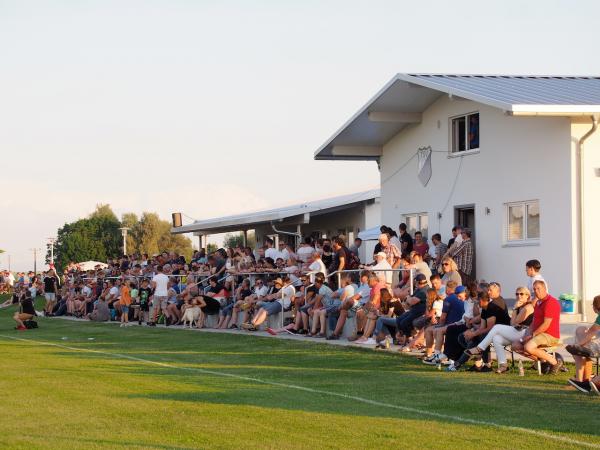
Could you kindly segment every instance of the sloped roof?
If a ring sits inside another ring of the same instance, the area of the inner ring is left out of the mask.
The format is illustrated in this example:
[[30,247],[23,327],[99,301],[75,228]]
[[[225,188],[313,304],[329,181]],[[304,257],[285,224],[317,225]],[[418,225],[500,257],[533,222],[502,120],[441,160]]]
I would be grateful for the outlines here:
[[[382,146],[414,120],[415,116],[421,113],[442,95],[449,95],[463,98],[498,108],[515,115],[541,115],[546,114],[570,116],[600,114],[600,77],[583,76],[469,75],[430,74],[414,74],[404,73],[397,75],[389,82],[327,141],[315,153],[315,159],[377,159],[377,152],[359,151],[348,153],[348,147],[375,147]],[[374,112],[396,114],[392,120],[377,120],[369,114]],[[336,154],[334,147],[342,149]]]
[[191,224],[171,229],[174,234],[194,232],[206,234],[213,234],[240,230],[261,224],[281,221],[285,219],[306,214],[317,215],[353,207],[357,203],[376,199],[380,197],[380,189],[371,190],[287,206],[279,208],[235,215],[197,221]]

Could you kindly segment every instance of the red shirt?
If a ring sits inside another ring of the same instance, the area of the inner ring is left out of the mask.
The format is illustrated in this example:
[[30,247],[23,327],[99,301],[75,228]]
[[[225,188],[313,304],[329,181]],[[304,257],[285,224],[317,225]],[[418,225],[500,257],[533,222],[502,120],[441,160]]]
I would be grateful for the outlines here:
[[561,307],[559,301],[555,298],[548,294],[544,300],[538,300],[535,305],[534,312],[534,316],[532,326],[532,330],[535,331],[543,323],[545,318],[551,318],[552,320],[548,328],[545,332],[546,333],[560,340],[560,321]]
[[370,294],[371,298],[371,302],[376,308],[380,308],[380,303],[381,297],[379,296],[378,300],[374,301],[373,300],[375,293],[380,293],[381,289],[387,289],[387,287],[386,283],[379,281],[375,286],[371,288],[371,292]]

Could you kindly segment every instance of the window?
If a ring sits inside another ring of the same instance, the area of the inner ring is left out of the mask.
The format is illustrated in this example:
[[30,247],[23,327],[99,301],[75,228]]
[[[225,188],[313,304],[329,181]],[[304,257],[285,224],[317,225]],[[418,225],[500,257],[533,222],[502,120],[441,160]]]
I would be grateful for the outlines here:
[[451,118],[451,153],[455,153],[479,149],[479,113],[478,112]]
[[505,238],[508,243],[531,242],[539,240],[540,236],[540,223],[539,200],[510,203],[506,204],[506,229]]
[[404,216],[404,221],[407,226],[407,232],[413,236],[416,231],[421,231],[424,237],[428,236],[428,213],[416,213],[414,214],[408,214]]

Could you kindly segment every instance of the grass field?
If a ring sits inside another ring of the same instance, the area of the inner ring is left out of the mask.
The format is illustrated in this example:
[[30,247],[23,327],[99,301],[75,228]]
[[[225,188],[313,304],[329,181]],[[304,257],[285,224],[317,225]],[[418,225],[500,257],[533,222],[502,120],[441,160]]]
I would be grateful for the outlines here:
[[0,448],[133,448],[180,449],[203,448],[445,448],[600,448],[600,397],[585,396],[564,385],[568,375],[539,377],[531,371],[527,376],[460,373],[441,373],[420,363],[412,357],[366,350],[259,337],[140,327],[120,328],[113,324],[98,324],[40,318],[40,329],[23,332],[13,331],[12,309],[0,311],[0,390],[2,397],[0,404]]

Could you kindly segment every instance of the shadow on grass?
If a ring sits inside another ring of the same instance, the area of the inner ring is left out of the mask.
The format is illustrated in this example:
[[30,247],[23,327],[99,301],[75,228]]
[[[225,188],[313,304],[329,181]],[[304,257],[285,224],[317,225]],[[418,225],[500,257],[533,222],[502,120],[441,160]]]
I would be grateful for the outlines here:
[[[174,333],[164,329],[96,327],[97,340],[93,342],[60,341],[58,337],[66,329],[79,338],[90,324],[76,322],[58,326],[51,323],[46,333],[26,337],[33,339],[53,339],[57,344],[122,354],[176,366],[168,367],[139,362],[100,353],[79,352],[52,347],[39,347],[53,356],[97,363],[97,367],[82,367],[86,372],[96,370],[125,374],[133,379],[156,378],[152,392],[123,394],[127,398],[212,404],[242,405],[310,412],[393,418],[420,418],[427,422],[457,423],[453,421],[376,405],[372,405],[341,397],[309,392],[203,372],[207,370],[263,380],[267,382],[301,386],[323,391],[346,394],[385,403],[471,419],[550,432],[580,433],[594,439],[600,434],[596,419],[600,405],[598,399],[588,398],[564,387],[566,376],[549,377],[484,374],[444,373],[425,367],[414,358],[364,349],[341,347],[251,336],[202,333]],[[199,391],[199,384],[209,388]]]

